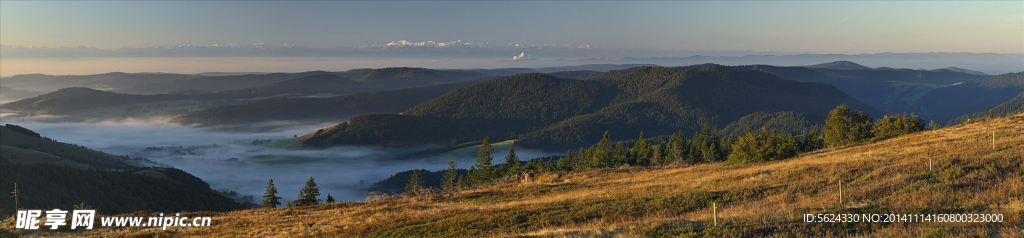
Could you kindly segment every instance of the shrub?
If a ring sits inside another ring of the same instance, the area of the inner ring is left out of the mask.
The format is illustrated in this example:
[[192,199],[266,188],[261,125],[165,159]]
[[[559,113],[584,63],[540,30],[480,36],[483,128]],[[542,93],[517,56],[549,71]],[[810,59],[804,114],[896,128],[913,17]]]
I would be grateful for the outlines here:
[[872,137],[871,132],[873,125],[873,119],[866,113],[853,110],[847,105],[843,104],[830,112],[824,129],[826,146],[831,147],[836,147],[854,143],[866,141]]
[[921,131],[925,130],[925,122],[913,114],[898,114],[891,116],[885,116],[877,122],[875,127],[872,131],[875,140],[879,140],[897,137],[899,136]]

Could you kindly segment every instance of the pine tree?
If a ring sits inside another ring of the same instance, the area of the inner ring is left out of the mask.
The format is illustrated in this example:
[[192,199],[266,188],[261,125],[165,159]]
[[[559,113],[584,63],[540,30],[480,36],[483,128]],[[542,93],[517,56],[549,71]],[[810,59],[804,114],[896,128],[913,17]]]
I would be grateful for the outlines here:
[[441,187],[442,187],[442,191],[446,192],[450,192],[454,190],[455,186],[457,186],[456,181],[458,175],[456,169],[456,163],[453,161],[448,161],[448,168],[443,175],[443,179]]
[[481,148],[478,153],[478,157],[474,166],[476,170],[471,176],[472,183],[477,185],[489,183],[495,176],[494,166],[492,165],[493,159],[493,150],[491,146],[489,137],[484,139],[482,143]]
[[503,176],[508,177],[515,176],[521,173],[522,168],[520,166],[520,159],[515,153],[514,149],[511,146],[508,153],[505,158],[505,170]]
[[267,188],[264,197],[265,198],[262,205],[263,208],[275,208],[281,204],[280,199],[282,198],[277,196],[278,192],[271,178],[268,182]]
[[423,186],[423,181],[422,181],[420,173],[418,169],[414,169],[412,174],[411,174],[407,184],[405,188],[405,193],[411,196],[415,196],[419,194]]
[[994,113],[992,109],[991,109],[989,110],[988,111],[988,117],[986,118],[990,119],[993,119],[994,117]]
[[644,166],[649,164],[652,153],[651,146],[644,137],[641,131],[639,138],[634,146],[633,145],[632,151],[635,156],[636,162],[635,160],[636,165]]
[[304,206],[315,205],[320,202],[319,197],[320,193],[320,189],[312,176],[307,181],[304,187],[300,190],[298,198],[295,203],[295,206]]
[[611,159],[612,161],[611,153],[611,149],[610,134],[607,130],[603,137],[595,147],[592,156],[592,161],[590,166],[594,168],[601,168],[608,167],[612,166]]
[[331,196],[330,192],[327,196],[326,203],[334,203],[335,201],[335,199]]

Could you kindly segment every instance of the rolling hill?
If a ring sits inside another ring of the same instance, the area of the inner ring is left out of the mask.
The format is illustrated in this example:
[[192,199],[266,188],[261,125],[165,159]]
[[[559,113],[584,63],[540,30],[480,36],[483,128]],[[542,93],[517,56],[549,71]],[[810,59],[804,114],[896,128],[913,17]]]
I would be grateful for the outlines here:
[[812,68],[818,68],[836,70],[872,70],[872,68],[861,65],[853,62],[847,61],[837,61],[807,66],[805,67]]
[[57,91],[30,98],[8,103],[2,105],[2,109],[18,112],[26,116],[42,115],[51,116],[69,117],[79,120],[104,119],[134,117],[144,117],[175,115],[187,111],[203,107],[239,103],[223,95],[215,94],[170,94],[144,95],[122,94],[86,88],[66,88]]
[[[1024,92],[1023,92],[1010,100],[990,109],[993,117],[1004,117],[1020,113],[1024,113]],[[988,117],[989,111],[988,110],[961,116],[949,121],[946,125],[949,126],[957,125],[973,119],[983,119]]]
[[480,80],[465,80],[458,82],[401,89],[356,93],[348,95],[325,98],[276,98],[253,101],[243,104],[210,108],[183,114],[173,118],[172,122],[187,125],[207,126],[216,125],[235,125],[261,122],[275,120],[325,120],[335,121],[354,116],[375,113],[397,113],[444,94],[452,90],[478,82]]
[[[640,168],[636,167],[541,173],[529,182],[509,181],[457,191],[450,195],[368,197],[367,202],[347,202],[294,208],[258,209],[214,213],[204,212],[182,213],[189,216],[212,215],[213,227],[183,228],[175,231],[195,236],[326,237],[489,237],[493,236],[556,237],[881,237],[889,236],[940,237],[1016,237],[1024,234],[1024,165],[1019,158],[1024,151],[1024,113],[1014,116],[918,133],[878,142],[810,152],[791,159],[748,165],[717,163]],[[805,214],[1001,214],[1002,222],[976,223],[940,222],[935,217],[928,222],[805,222]],[[75,234],[86,237],[130,236],[149,237],[167,234],[158,227],[143,228],[103,228]],[[989,144],[993,130],[997,135],[995,149]],[[43,231],[14,231],[26,235]]]
[[783,80],[771,74],[755,71],[736,71],[715,64],[687,68],[644,67],[623,71],[611,71],[601,80],[578,80],[562,79],[542,74],[523,74],[498,78],[461,88],[407,110],[400,114],[381,114],[361,116],[331,128],[314,133],[303,144],[314,146],[323,146],[339,144],[400,146],[441,145],[479,140],[486,136],[501,140],[515,139],[517,143],[528,147],[561,148],[580,146],[610,130],[613,135],[636,135],[642,130],[649,136],[671,134],[681,130],[689,134],[697,130],[704,124],[725,125],[751,113],[763,111],[790,111],[815,115],[823,115],[840,104],[848,104],[859,110],[878,114],[868,106],[828,85]]
[[304,95],[327,94],[349,94],[355,92],[365,91],[363,86],[357,82],[348,79],[344,77],[332,74],[316,74],[312,75],[301,76],[283,81],[254,87],[225,91],[220,94],[230,95],[238,97],[262,97],[278,95]]
[[945,122],[963,115],[982,111],[986,111],[1010,100],[1024,92],[1024,72],[992,76],[971,80],[946,87],[935,89],[921,96],[919,114],[928,118],[932,118],[939,123]]
[[[929,119],[944,121],[950,118],[943,115],[927,115],[928,107],[920,105],[927,100],[921,97],[933,90],[969,80],[981,78],[986,76],[943,70],[932,71],[922,70],[898,69],[854,69],[840,70],[824,68],[794,67],[783,67],[764,65],[753,65],[751,66],[735,66],[729,67],[736,70],[752,70],[772,73],[784,79],[807,82],[815,82],[829,84],[885,114],[909,112],[915,113]],[[985,108],[962,108],[972,112]],[[829,64],[845,65],[845,63],[838,63],[834,62]]]
[[42,92],[28,91],[15,89],[4,86],[0,86],[0,103],[5,103],[10,101],[14,101],[23,99],[37,96],[43,94]]

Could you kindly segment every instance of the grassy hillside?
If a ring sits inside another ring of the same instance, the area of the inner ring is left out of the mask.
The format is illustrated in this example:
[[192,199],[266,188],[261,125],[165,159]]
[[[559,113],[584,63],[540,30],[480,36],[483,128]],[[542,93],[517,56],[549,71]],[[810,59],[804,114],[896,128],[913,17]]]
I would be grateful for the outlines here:
[[[562,79],[543,74],[523,74],[498,78],[458,89],[405,111],[401,115],[385,114],[361,116],[328,130],[318,132],[303,143],[318,146],[343,144],[399,146],[447,145],[480,140],[485,137],[500,140],[514,139],[521,145],[532,148],[565,149],[591,143],[591,138],[599,138],[606,130],[617,136],[637,135],[642,131],[650,137],[675,133],[681,130],[688,134],[698,130],[706,123],[723,126],[748,114],[763,111],[788,111],[823,116],[830,110],[843,103],[873,114],[878,114],[868,106],[828,85],[783,80],[771,74],[755,71],[738,71],[714,65],[687,68],[645,67],[621,71],[613,71],[585,80]],[[633,139],[622,137],[613,140]]]
[[[1018,237],[1024,234],[1024,163],[1019,159],[1024,151],[1024,113],[1014,116],[919,133],[878,142],[812,152],[787,160],[741,166],[713,163],[688,166],[673,165],[662,167],[588,170],[539,174],[533,182],[508,182],[457,192],[452,196],[412,197],[267,210],[261,209],[213,213],[213,227],[160,229],[156,228],[111,229],[105,228],[77,234],[90,237],[131,236],[142,237],[186,233],[193,236],[326,237],[381,237],[410,236],[457,237],[510,236],[547,237],[576,236],[627,236],[742,237],[765,236],[802,237]],[[978,213],[1004,215],[1004,221],[998,223],[804,223],[803,215],[820,213],[895,214]],[[996,132],[996,147],[992,148],[992,132]],[[181,214],[192,216],[212,213],[200,212]],[[841,181],[843,203],[838,201]],[[712,215],[717,212],[717,227]]]

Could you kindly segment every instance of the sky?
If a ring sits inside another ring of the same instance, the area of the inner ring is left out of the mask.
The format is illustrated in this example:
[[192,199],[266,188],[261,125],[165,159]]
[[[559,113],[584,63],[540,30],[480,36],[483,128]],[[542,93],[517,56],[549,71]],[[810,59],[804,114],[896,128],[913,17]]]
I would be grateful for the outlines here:
[[0,44],[11,46],[85,46],[106,49],[168,45],[286,44],[315,47],[324,47],[381,44],[400,40],[419,41],[468,41],[513,44],[589,45],[605,49],[636,48],[678,50],[716,50],[854,54],[886,52],[937,52],[1024,53],[1024,1],[970,2],[948,1],[929,2],[917,1],[885,2],[881,1],[827,2],[707,1],[572,1],[566,2],[432,1],[410,2],[387,1],[359,2],[312,1],[284,2],[209,1],[75,2],[44,1],[40,2],[0,1]]

